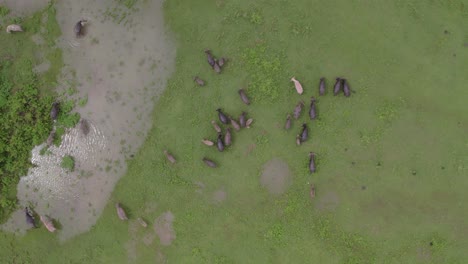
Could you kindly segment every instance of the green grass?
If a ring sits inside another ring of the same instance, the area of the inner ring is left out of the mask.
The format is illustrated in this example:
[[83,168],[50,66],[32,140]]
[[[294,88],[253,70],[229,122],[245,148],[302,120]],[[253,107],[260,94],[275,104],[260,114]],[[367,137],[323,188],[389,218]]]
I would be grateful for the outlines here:
[[75,166],[75,162],[73,157],[71,156],[66,156],[62,158],[61,167],[69,171],[70,172],[74,171]]
[[[165,2],[166,22],[175,33],[177,41],[176,70],[154,110],[153,126],[143,147],[129,164],[128,173],[118,184],[102,216],[91,231],[60,245],[53,235],[42,229],[31,231],[24,238],[1,233],[0,248],[3,256],[18,263],[128,263],[126,245],[132,238],[128,231],[128,224],[117,220],[113,203],[120,200],[135,216],[142,216],[150,222],[167,210],[174,212],[177,238],[170,247],[161,246],[157,240],[149,247],[140,242],[144,231],[137,232],[137,263],[154,263],[158,250],[172,263],[466,263],[468,259],[467,206],[468,161],[466,132],[468,128],[467,81],[468,38],[465,32],[468,10],[462,1],[280,1],[192,1],[174,0]],[[234,145],[223,154],[202,145],[199,139],[216,137],[209,121],[215,119],[218,106],[237,117],[243,109],[255,120],[251,128],[234,134]],[[294,138],[306,116],[295,122],[291,132],[281,131],[285,118],[299,100],[318,95],[318,81],[323,75],[328,79],[328,96],[318,98],[319,120],[310,123],[311,139],[299,148],[295,145]],[[286,194],[275,198],[259,185],[262,164],[274,157],[278,157],[288,162],[293,174],[293,183]],[[330,92],[335,76],[346,76],[355,92],[350,98],[332,96]],[[216,56],[226,56],[230,60],[221,75],[213,74],[202,51],[209,47]],[[318,154],[318,172],[312,176],[307,173],[307,155],[310,150]],[[227,200],[220,205],[211,203],[212,192],[221,188],[227,192]],[[251,107],[243,105],[236,92],[243,86],[252,98]],[[305,94],[298,97],[289,79],[294,76],[303,83]],[[221,164],[217,169],[209,169],[200,161],[204,155]],[[196,89],[191,78],[195,74],[207,80],[208,86]],[[169,149],[179,159],[176,165],[168,164],[162,152]],[[315,202],[308,198],[309,181],[315,183],[317,191]],[[197,180],[206,184],[202,194],[195,192]],[[145,213],[145,206],[152,203],[158,204],[155,212]],[[249,156],[245,154],[252,142],[258,145]]]

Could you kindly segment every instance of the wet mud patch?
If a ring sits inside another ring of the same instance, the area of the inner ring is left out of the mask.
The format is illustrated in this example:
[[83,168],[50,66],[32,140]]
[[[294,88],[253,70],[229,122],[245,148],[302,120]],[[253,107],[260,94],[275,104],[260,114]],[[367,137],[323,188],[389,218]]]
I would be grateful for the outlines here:
[[274,158],[266,163],[263,168],[262,174],[260,178],[260,184],[267,189],[270,193],[274,195],[278,195],[282,194],[287,191],[292,182],[292,176],[287,163],[282,160],[278,158]]
[[[126,159],[141,146],[151,125],[151,117],[154,103],[164,89],[166,82],[174,67],[175,49],[164,25],[162,9],[162,0],[137,2],[138,8],[126,15],[127,24],[112,20],[106,12],[119,2],[108,0],[100,1],[88,0],[78,1],[64,0],[55,2],[57,19],[63,35],[56,41],[56,45],[62,49],[65,67],[62,75],[58,79],[58,93],[73,89],[77,91],[74,95],[69,95],[70,99],[88,98],[86,103],[75,109],[87,122],[89,133],[83,133],[78,126],[67,131],[63,136],[61,146],[51,146],[45,155],[39,154],[43,146],[38,146],[33,152],[32,162],[35,166],[20,181],[17,194],[20,207],[32,203],[38,213],[49,215],[62,223],[63,229],[56,233],[62,241],[87,231],[98,219],[116,183],[126,170]],[[6,1],[8,6],[14,10],[26,10],[25,4],[36,11],[49,1],[20,1]],[[17,213],[1,228],[8,231],[24,232],[24,217]],[[76,38],[73,28],[80,19],[88,19],[87,34],[81,38]],[[66,155],[72,156],[75,163],[75,171],[65,171],[60,165],[62,158]],[[47,63],[37,67],[35,71],[40,72],[49,67]],[[36,43],[43,42],[40,36],[35,36]]]
[[169,246],[176,237],[176,234],[174,229],[173,228],[174,215],[169,211],[164,213],[156,219],[154,225],[153,224],[154,229],[160,240],[160,244],[165,246]]

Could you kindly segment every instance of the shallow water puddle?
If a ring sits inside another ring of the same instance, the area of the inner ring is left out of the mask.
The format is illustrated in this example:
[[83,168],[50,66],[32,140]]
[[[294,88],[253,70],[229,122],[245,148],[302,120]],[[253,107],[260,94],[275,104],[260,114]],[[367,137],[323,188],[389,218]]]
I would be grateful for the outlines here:
[[[60,222],[62,229],[57,233],[62,241],[88,230],[96,222],[116,183],[126,170],[125,160],[141,146],[149,128],[154,100],[160,95],[173,68],[175,56],[175,51],[165,30],[162,14],[162,0],[152,1],[144,1],[138,10],[127,14],[120,24],[104,13],[117,5],[114,0],[96,1],[91,0],[79,1],[57,1],[57,18],[63,33],[57,44],[64,50],[65,74],[58,82],[64,85],[58,89],[68,89],[67,83],[72,77],[77,84],[78,96],[88,96],[88,104],[76,110],[90,123],[90,132],[85,136],[78,127],[69,130],[64,136],[60,147],[51,146],[49,155],[38,155],[42,146],[34,148],[32,161],[36,167],[30,170],[28,175],[22,178],[18,186],[18,197],[21,207],[32,203],[39,214],[46,214]],[[16,212],[2,228],[24,234],[26,229],[24,213]],[[74,24],[81,19],[88,19],[86,36],[76,39],[73,30]],[[59,165],[66,154],[75,158],[75,170],[69,173]],[[36,5],[35,1],[20,1]]]

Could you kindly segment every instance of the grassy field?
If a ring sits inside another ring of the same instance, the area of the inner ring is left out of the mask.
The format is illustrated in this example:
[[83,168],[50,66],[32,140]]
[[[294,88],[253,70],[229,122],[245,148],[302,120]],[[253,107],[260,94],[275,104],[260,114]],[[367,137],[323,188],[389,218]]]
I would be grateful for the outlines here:
[[[11,263],[159,263],[162,255],[170,263],[466,263],[468,259],[467,189],[468,185],[468,92],[466,88],[468,64],[468,7],[461,1],[277,1],[192,1],[172,0],[165,2],[166,21],[177,38],[176,70],[154,110],[153,127],[144,145],[129,165],[128,173],[119,183],[107,208],[92,230],[61,245],[44,229],[30,231],[24,238],[0,233],[0,255]],[[202,138],[216,136],[209,122],[215,119],[218,106],[236,117],[244,110],[255,120],[251,128],[234,134],[234,145],[223,153],[199,143]],[[272,196],[259,184],[263,164],[276,157],[288,162],[294,181],[284,196]],[[310,123],[304,114],[288,133],[282,130],[286,115],[301,98],[308,103],[310,96],[318,96],[318,80],[323,76],[328,80],[328,95],[318,98],[319,120]],[[154,234],[153,229],[133,228],[135,219],[141,216],[152,224],[157,217],[168,211],[173,212],[176,238],[170,246],[162,246],[157,238],[148,246],[142,241]],[[221,75],[217,75],[209,68],[203,51],[209,47],[216,56],[227,56],[229,61]],[[330,92],[336,76],[346,76],[354,92],[350,98],[334,97]],[[310,139],[300,147],[295,146],[295,136],[305,120],[310,126]],[[130,223],[117,220],[114,205],[118,200],[129,210]],[[307,168],[309,150],[318,154],[318,172],[310,176]],[[245,87],[252,100],[251,106],[242,105],[237,92],[240,87]],[[300,80],[306,90],[302,97],[296,94],[289,79],[293,76]],[[222,188],[227,195],[225,202],[217,204],[212,201],[213,193]],[[162,153],[164,149],[170,150],[179,161],[176,165],[169,164]],[[216,169],[207,168],[201,161],[205,155],[221,165]],[[191,78],[197,74],[208,82],[205,87],[197,87]],[[317,186],[317,197],[312,202],[308,194],[310,182]],[[199,194],[196,182],[203,182],[205,186]],[[256,145],[247,156],[251,143]]]

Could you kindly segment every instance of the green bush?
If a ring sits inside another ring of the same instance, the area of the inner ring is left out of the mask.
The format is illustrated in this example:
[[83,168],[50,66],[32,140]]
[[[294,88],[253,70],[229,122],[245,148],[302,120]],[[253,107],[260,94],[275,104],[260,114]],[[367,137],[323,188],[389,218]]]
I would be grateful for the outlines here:
[[62,158],[61,167],[69,171],[70,172],[74,171],[75,163],[74,158],[71,156],[66,156]]

